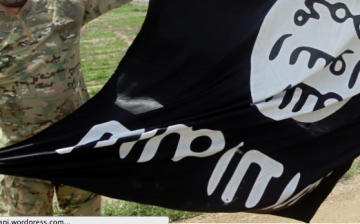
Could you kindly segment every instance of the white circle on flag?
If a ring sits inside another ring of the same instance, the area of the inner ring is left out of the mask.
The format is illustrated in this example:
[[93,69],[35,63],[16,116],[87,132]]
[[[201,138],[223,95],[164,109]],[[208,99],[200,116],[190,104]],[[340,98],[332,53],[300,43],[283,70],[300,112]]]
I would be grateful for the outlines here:
[[324,119],[337,111],[347,103],[351,98],[360,92],[360,1],[344,0],[278,0],[271,9],[264,20],[255,43],[251,58],[251,76],[250,84],[253,103],[263,115],[276,120],[281,120],[291,118],[301,122],[311,123]]

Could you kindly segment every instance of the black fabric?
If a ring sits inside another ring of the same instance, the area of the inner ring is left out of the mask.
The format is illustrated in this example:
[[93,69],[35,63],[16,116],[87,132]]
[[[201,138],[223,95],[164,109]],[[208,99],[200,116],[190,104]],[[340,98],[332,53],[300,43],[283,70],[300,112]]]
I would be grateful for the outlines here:
[[[256,38],[265,17],[276,1],[272,0],[241,1],[237,0],[194,0],[189,2],[180,0],[151,0],[148,14],[142,29],[114,74],[101,91],[87,103],[66,118],[39,134],[21,143],[0,150],[0,173],[39,178],[66,184],[115,198],[181,210],[205,212],[237,212],[242,211],[274,214],[308,222],[339,179],[349,167],[353,159],[360,154],[358,101],[360,96],[353,97],[346,106],[327,118],[325,127],[334,118],[337,128],[316,129],[316,123],[301,123],[290,118],[277,121],[263,115],[255,105],[251,97],[250,82],[251,57]],[[283,201],[277,204],[284,191],[288,192]],[[348,119],[336,119],[340,116]]]

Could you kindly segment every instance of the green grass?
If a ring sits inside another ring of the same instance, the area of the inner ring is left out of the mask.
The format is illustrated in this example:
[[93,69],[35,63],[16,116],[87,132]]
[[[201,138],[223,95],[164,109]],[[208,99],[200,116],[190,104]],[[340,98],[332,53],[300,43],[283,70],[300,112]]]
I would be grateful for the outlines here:
[[[169,217],[169,221],[174,221],[186,219],[200,214],[201,213],[179,211],[168,209],[156,206],[146,205],[138,203],[130,202],[120,200],[110,201],[102,199],[102,203],[101,212],[101,216],[162,216]],[[58,207],[58,202],[54,202],[53,205],[54,216],[62,216],[62,214]]]
[[188,218],[198,215],[200,213],[191,212],[187,212],[168,209],[160,207],[141,204],[132,202],[122,201],[115,201],[111,202],[107,201],[103,201],[102,206],[102,216],[164,216],[169,217],[169,220],[172,221],[182,220]]
[[97,73],[91,76],[85,77],[85,81],[87,82],[94,81],[98,82],[99,81],[106,81],[110,78],[113,73],[113,71],[112,70],[108,70],[100,69],[96,72]]
[[345,180],[350,178],[360,173],[360,162],[354,162],[351,167],[345,174],[345,175],[341,178]]
[[128,48],[138,33],[144,21],[147,11],[147,7],[127,5],[111,11],[105,14],[86,25],[82,32],[81,45],[82,70],[91,96],[92,96],[99,92],[101,88],[100,86],[104,85],[114,72],[125,54]]
[[62,216],[62,214],[60,210],[59,211],[58,203],[59,202],[55,201],[53,203],[53,215],[56,216]]
[[82,37],[82,38],[86,38],[89,39],[101,37],[102,38],[112,38],[116,37],[116,34],[113,32],[103,32],[102,29],[99,29],[93,32],[90,32]]
[[102,88],[93,88],[91,89],[90,89],[89,93],[90,95],[94,95],[98,93]]

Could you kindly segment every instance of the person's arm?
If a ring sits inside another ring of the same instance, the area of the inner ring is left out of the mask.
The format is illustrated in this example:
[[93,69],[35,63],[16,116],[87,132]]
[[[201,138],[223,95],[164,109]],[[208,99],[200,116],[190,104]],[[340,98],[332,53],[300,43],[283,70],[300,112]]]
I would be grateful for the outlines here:
[[86,0],[85,3],[85,12],[83,20],[83,25],[84,25],[92,20],[109,11],[115,8],[117,8],[132,1],[133,0]]

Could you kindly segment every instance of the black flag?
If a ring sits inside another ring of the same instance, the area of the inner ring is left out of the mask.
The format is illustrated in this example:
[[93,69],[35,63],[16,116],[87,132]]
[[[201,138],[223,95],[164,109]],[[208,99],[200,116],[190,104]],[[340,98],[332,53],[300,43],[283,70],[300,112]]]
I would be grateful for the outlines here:
[[274,214],[309,221],[339,179],[350,166],[353,159],[360,154],[360,96],[360,82],[358,78],[360,67],[360,14],[360,2],[348,0],[250,0],[191,0],[151,0],[147,17],[141,31],[114,74],[98,95],[72,114],[43,132],[19,144],[0,150],[0,173],[45,179],[70,185],[111,197],[182,210],[206,212],[234,212],[243,211]]

